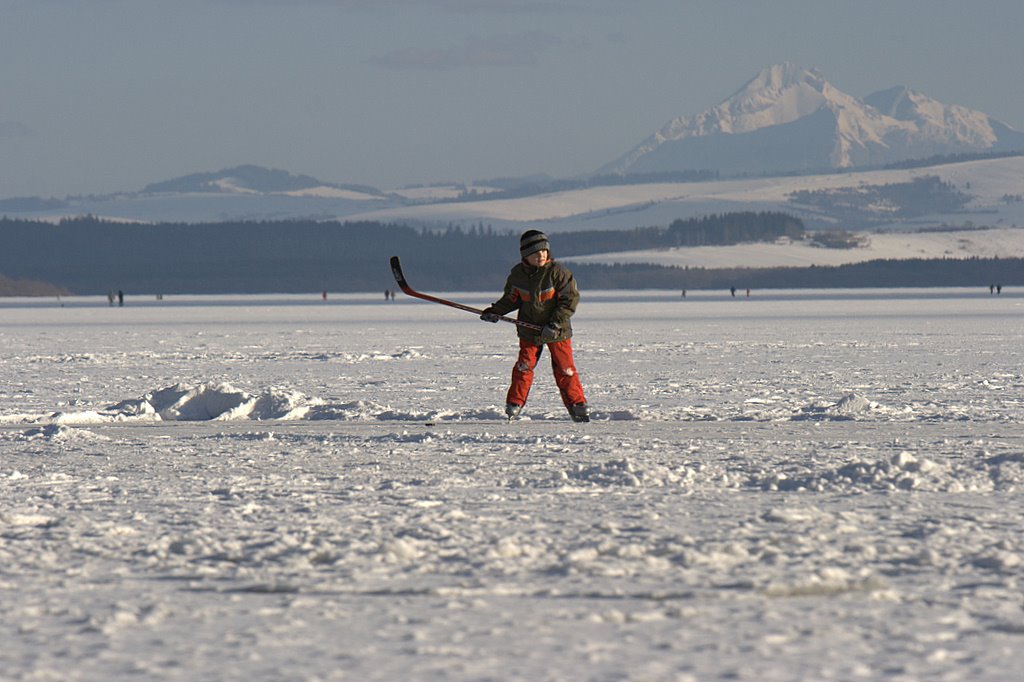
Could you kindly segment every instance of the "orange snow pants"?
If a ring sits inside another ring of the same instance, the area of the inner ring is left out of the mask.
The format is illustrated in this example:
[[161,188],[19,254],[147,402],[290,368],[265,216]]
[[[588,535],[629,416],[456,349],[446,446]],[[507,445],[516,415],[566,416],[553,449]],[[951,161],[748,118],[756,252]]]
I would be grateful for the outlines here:
[[[575,367],[572,353],[571,338],[547,344],[550,353],[555,382],[565,406],[570,409],[574,404],[587,402]],[[534,377],[534,370],[545,346],[519,339],[520,348],[517,361],[513,369],[511,383],[506,400],[507,404],[525,405]]]

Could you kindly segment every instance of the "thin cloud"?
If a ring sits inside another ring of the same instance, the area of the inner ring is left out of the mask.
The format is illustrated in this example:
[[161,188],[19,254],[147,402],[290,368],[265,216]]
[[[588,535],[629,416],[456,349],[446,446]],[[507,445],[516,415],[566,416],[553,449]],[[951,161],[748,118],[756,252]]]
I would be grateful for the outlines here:
[[582,8],[575,2],[568,2],[557,0],[439,0],[438,6],[449,11],[463,13],[534,14],[577,11]]
[[304,5],[333,7],[343,10],[375,11],[388,12],[407,7],[430,11],[434,10],[462,14],[534,14],[585,10],[586,5],[572,0],[216,0],[221,3],[241,7],[249,6],[256,7],[292,7]]
[[27,137],[31,136],[33,132],[31,128],[24,124],[18,121],[0,121],[0,140],[4,140],[22,137]]
[[486,38],[471,37],[462,45],[428,49],[406,49],[393,51],[368,59],[369,63],[382,68],[397,70],[423,70],[448,71],[463,68],[486,67],[512,67],[536,64],[543,53],[561,43],[560,38],[542,31],[529,31],[516,34],[491,36]]

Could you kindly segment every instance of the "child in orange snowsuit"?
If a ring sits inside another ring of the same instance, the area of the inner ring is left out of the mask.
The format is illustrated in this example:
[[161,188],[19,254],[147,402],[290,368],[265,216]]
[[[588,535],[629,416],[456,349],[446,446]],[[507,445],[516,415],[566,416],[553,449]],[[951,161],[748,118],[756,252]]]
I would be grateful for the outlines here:
[[543,232],[528,229],[520,238],[521,262],[513,267],[507,279],[502,297],[483,312],[482,319],[496,323],[501,315],[518,309],[518,319],[538,325],[543,329],[539,332],[523,326],[518,327],[520,349],[506,400],[506,414],[511,421],[518,416],[526,402],[533,380],[533,372],[545,346],[549,349],[555,381],[567,410],[574,421],[589,422],[589,410],[573,358],[571,343],[572,330],[570,320],[579,302],[579,293],[571,270],[551,259],[549,240]]

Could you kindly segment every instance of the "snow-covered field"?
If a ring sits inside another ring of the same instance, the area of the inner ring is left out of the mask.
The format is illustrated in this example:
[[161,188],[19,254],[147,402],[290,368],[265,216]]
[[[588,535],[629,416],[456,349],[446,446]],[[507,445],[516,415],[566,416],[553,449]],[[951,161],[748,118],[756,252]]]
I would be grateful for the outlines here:
[[813,246],[807,241],[771,244],[753,243],[724,246],[708,246],[634,251],[562,258],[568,262],[601,263],[651,263],[666,266],[716,268],[747,267],[790,267],[835,266],[874,260],[1000,258],[1024,258],[1024,228],[994,228],[916,233],[859,233],[865,245],[855,248],[824,248]]
[[[596,418],[588,425],[568,421],[547,371],[540,372],[524,420],[507,425],[500,416],[515,345],[512,328],[404,297],[390,304],[375,296],[129,299],[125,308],[108,308],[105,299],[0,300],[0,678],[15,680],[454,680],[1012,680],[1024,665],[1024,296],[1015,291],[905,290],[755,292],[751,299],[713,292],[594,292],[586,289],[575,323],[577,363]],[[478,305],[492,297],[458,293],[450,297]]]

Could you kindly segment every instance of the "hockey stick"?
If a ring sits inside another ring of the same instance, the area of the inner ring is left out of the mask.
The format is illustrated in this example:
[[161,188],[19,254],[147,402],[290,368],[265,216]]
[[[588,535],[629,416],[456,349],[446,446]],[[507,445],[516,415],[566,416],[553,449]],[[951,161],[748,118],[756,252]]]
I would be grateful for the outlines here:
[[[459,309],[479,315],[483,315],[486,311],[455,302],[415,291],[409,285],[403,273],[400,261],[398,256],[393,256],[390,260],[391,269],[397,283],[404,293],[413,297]],[[539,325],[504,316],[498,316],[500,320],[539,332],[543,328]]]

